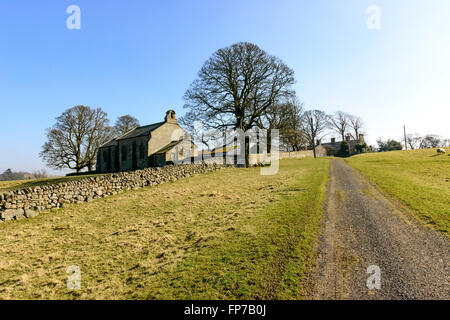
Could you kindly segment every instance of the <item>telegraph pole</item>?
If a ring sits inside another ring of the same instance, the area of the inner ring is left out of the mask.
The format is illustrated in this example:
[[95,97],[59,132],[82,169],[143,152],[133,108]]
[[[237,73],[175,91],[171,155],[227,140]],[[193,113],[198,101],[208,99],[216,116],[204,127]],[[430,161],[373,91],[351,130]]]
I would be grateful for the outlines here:
[[404,138],[405,146],[405,150],[407,150],[407,144],[406,131],[405,124],[404,126]]

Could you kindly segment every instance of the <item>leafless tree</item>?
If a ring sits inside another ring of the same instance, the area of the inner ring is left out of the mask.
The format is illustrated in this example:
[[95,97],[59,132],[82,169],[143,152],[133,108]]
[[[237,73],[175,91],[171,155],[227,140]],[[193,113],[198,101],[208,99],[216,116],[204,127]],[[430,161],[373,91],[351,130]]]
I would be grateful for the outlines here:
[[319,110],[311,110],[303,112],[302,130],[304,133],[305,137],[313,151],[314,157],[317,158],[316,151],[316,140],[320,140],[322,138],[321,135],[325,130],[328,126],[328,116],[323,111]]
[[342,111],[337,111],[335,114],[330,116],[328,121],[329,125],[330,128],[341,136],[342,141],[345,141],[345,137],[347,133],[350,126],[350,116],[346,113]]
[[[178,119],[178,123],[190,134],[191,138],[194,142],[200,146],[200,144],[207,148],[207,149],[211,149],[215,147],[217,143],[217,139],[222,139],[222,132],[217,130],[206,130],[203,126],[203,124],[199,117],[192,111],[188,111],[187,113]],[[221,134],[213,134],[218,132]]]
[[270,130],[275,129],[280,130],[280,141],[286,151],[297,151],[303,149],[307,143],[302,128],[302,124],[303,104],[295,97],[291,97],[281,102],[273,105],[268,108],[263,119],[266,121],[259,126]]
[[42,170],[37,170],[32,173],[32,176],[36,179],[41,179],[48,178],[49,176],[46,170],[44,169],[40,169]]
[[55,125],[47,130],[47,137],[48,141],[44,144],[40,155],[46,162],[49,167],[57,169],[67,168],[76,170],[76,172],[80,172],[84,168],[88,168],[89,172],[93,170],[95,163],[96,155],[99,147],[113,137],[113,129],[108,126],[109,122],[107,118],[107,114],[100,109],[93,109],[87,106],[79,105],[65,111],[58,117]]
[[442,139],[440,136],[432,134],[427,134],[421,141],[420,146],[421,150],[423,148],[433,148],[440,147],[442,143]]
[[245,131],[257,125],[268,108],[294,92],[291,87],[294,83],[294,71],[287,66],[278,58],[268,54],[257,46],[246,42],[241,42],[216,51],[205,63],[199,72],[198,77],[191,85],[184,95],[186,103],[184,107],[193,112],[198,120],[202,121],[205,126],[220,129],[241,129]]
[[359,134],[363,133],[363,130],[365,125],[363,121],[360,117],[352,115],[348,115],[349,126],[352,128],[354,135],[353,139],[357,139],[359,138]]
[[450,147],[450,138],[445,138],[447,139],[443,139],[442,143],[442,147]]
[[419,135],[416,133],[414,134],[409,134],[406,136],[406,140],[407,144],[410,149],[416,149],[420,148],[420,145],[423,138]]
[[135,127],[139,126],[139,122],[137,118],[130,116],[132,115],[125,115],[118,118],[114,126],[114,129],[116,136],[120,136],[129,131]]

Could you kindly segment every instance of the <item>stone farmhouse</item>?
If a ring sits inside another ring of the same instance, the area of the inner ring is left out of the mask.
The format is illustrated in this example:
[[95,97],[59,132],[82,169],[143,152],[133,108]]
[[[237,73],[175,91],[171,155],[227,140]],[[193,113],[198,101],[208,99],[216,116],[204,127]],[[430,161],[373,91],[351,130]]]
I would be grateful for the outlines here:
[[106,143],[100,147],[97,154],[96,171],[100,173],[106,173],[126,171],[142,169],[149,167],[160,167],[177,161],[181,161],[188,157],[194,157],[198,155],[198,150],[192,142],[188,133],[178,125],[176,114],[172,109],[166,112],[165,121],[144,126],[136,127],[122,135]]
[[[336,139],[335,138],[331,138],[331,142],[327,143],[322,143],[319,139],[318,144],[318,149],[322,151],[323,153],[328,154],[330,153],[329,150],[333,151],[333,154],[339,151],[341,147],[342,141],[336,141]],[[346,136],[346,140],[349,146],[349,151],[350,155],[354,155],[356,152],[355,146],[358,144],[363,144],[365,143],[364,136],[363,134],[359,134],[359,139],[351,139],[351,137],[348,133]]]

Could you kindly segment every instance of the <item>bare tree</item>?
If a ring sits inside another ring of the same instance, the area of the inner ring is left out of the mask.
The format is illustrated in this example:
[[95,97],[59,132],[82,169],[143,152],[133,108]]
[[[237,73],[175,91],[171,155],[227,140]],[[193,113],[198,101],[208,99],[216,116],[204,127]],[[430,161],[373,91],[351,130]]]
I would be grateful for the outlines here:
[[138,119],[127,114],[118,118],[116,122],[115,121],[114,129],[116,136],[119,136],[124,134],[129,131],[135,127],[139,126],[139,122]]
[[41,179],[48,178],[49,176],[46,170],[44,169],[40,169],[42,170],[37,170],[32,173],[33,177],[36,179]]
[[278,58],[268,54],[257,46],[246,42],[241,42],[216,51],[205,63],[199,72],[197,78],[186,92],[184,98],[186,102],[185,107],[195,114],[197,119],[203,122],[205,126],[217,129],[240,129],[244,131],[258,125],[260,119],[268,108],[294,92],[291,87],[294,83],[294,71],[287,66]]
[[450,138],[447,138],[443,139],[442,143],[442,147],[450,147]]
[[422,137],[416,133],[414,134],[408,134],[406,137],[406,142],[410,149],[416,149],[420,148],[421,140],[422,142]]
[[348,130],[350,126],[349,122],[350,122],[348,114],[342,111],[337,111],[334,115],[330,116],[328,121],[330,128],[341,136],[342,141],[345,141],[345,137]]
[[348,119],[350,127],[353,129],[354,135],[354,139],[358,139],[359,138],[359,134],[363,133],[363,130],[365,125],[363,121],[360,117],[352,115],[348,115]]
[[435,148],[441,146],[442,142],[442,138],[440,136],[432,134],[427,134],[421,141],[420,148]]
[[285,101],[287,102],[282,102],[274,104],[268,107],[265,112],[263,116],[259,118],[258,127],[265,128],[269,130],[276,129],[280,129],[286,125],[289,115],[288,116],[289,110],[289,102]]
[[302,123],[303,105],[296,97],[292,97],[280,103],[275,104],[267,109],[264,119],[266,121],[259,126],[263,128],[274,129],[280,129],[280,141],[284,147],[285,150],[290,151],[297,151],[303,149],[307,143],[302,128]]
[[306,139],[313,150],[314,158],[317,158],[316,151],[316,140],[320,140],[322,138],[321,135],[328,126],[328,116],[323,111],[317,110],[313,110],[309,111],[306,111],[303,113],[302,130],[304,133]]
[[46,162],[49,167],[57,169],[67,168],[76,170],[78,172],[87,167],[89,171],[93,170],[95,163],[96,155],[99,147],[112,138],[113,132],[112,128],[108,126],[107,114],[100,109],[93,109],[87,106],[76,106],[65,111],[58,117],[55,125],[47,130],[47,137],[48,141],[44,144],[40,155]]
[[200,143],[208,149],[211,149],[215,143],[217,138],[221,138],[214,135],[211,135],[204,131],[203,125],[200,120],[194,112],[188,111],[187,113],[178,119],[178,123],[190,134],[194,142],[198,144]]

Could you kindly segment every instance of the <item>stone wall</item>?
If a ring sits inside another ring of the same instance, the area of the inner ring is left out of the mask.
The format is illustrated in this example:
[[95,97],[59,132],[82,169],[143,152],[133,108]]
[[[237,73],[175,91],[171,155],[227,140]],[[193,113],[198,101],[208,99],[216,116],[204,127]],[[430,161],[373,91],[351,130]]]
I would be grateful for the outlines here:
[[303,151],[285,152],[280,152],[280,159],[292,159],[308,157],[313,157],[313,151],[311,150],[305,150]]
[[[313,157],[314,155],[312,150],[301,150],[303,151],[287,152],[279,152],[279,159],[296,159],[308,157]],[[251,165],[259,164],[270,165],[270,154],[263,155],[261,154],[249,154],[249,160]],[[316,146],[316,156],[321,157],[326,156],[326,149],[321,146]]]
[[[312,150],[301,150],[303,151],[287,152],[279,152],[279,159],[298,159],[308,157],[313,157],[314,155]],[[249,154],[249,163],[251,166],[260,165],[270,165],[271,161],[271,154]],[[202,160],[208,163],[213,163],[222,164],[223,162],[222,154],[221,153],[209,158]],[[318,157],[322,157],[326,156],[326,150],[321,146],[316,146],[316,154]],[[226,160],[228,164],[234,164],[234,157],[228,155]],[[196,161],[201,161],[201,158],[195,158]]]
[[177,180],[199,174],[215,171],[226,166],[212,163],[210,164],[195,164],[173,165],[160,168],[148,168],[141,170],[108,174],[96,177],[92,177],[45,186],[23,189],[0,194],[0,216],[1,220],[7,220],[29,218],[36,216],[43,211],[61,207],[69,203],[79,203],[88,202],[103,197],[116,194],[120,192]]

